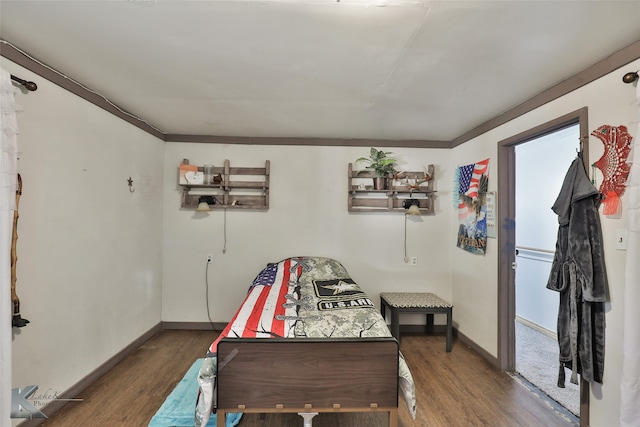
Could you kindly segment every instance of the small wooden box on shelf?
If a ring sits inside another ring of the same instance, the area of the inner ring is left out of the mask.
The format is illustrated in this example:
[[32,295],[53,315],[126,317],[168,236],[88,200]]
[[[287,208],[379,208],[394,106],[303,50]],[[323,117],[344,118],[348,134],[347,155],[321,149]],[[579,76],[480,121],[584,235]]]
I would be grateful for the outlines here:
[[373,188],[373,180],[377,177],[373,171],[354,171],[352,163],[348,163],[348,212],[402,212],[406,210],[404,206],[406,200],[414,199],[423,215],[434,215],[434,199],[436,191],[433,190],[434,172],[434,165],[430,164],[426,171],[405,171],[400,173],[397,180],[389,179],[387,189],[378,190]]
[[[182,188],[181,208],[195,209],[203,196],[209,196],[207,200],[211,209],[242,209],[269,210],[269,189],[270,161],[266,159],[264,167],[230,167],[230,160],[225,160],[223,166],[213,168],[213,174],[216,179],[213,184],[192,184],[180,182],[179,184]],[[204,167],[198,166],[197,171],[202,172]],[[188,164],[188,159],[184,159],[183,164]],[[243,178],[246,180],[238,180]]]

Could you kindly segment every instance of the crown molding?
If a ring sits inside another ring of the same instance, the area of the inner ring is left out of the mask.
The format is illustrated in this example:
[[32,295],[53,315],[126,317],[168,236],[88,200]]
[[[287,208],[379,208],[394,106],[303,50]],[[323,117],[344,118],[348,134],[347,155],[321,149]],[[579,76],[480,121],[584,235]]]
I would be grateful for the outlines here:
[[369,139],[281,137],[259,137],[208,135],[165,134],[154,126],[117,106],[104,97],[67,77],[50,67],[34,59],[5,40],[0,40],[1,44],[0,55],[107,111],[135,126],[166,142],[220,143],[231,144],[270,145],[333,146],[377,146],[415,148],[453,148],[569,93],[610,73],[623,66],[640,58],[640,40],[611,55],[573,76],[532,97],[500,115],[493,118],[450,141]]
[[573,76],[532,97],[500,115],[495,117],[458,137],[451,141],[451,148],[455,147],[529,112],[545,104],[561,97],[616,70],[640,58],[640,40],[639,40],[593,65]]

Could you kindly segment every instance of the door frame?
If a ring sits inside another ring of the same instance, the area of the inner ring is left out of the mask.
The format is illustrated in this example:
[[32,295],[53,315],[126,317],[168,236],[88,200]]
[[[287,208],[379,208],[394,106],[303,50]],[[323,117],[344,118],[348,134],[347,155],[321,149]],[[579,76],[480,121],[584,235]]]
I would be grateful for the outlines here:
[[[499,250],[498,255],[498,366],[501,371],[514,372],[516,367],[515,336],[516,301],[515,296],[515,271],[512,267],[516,260],[515,255],[515,185],[516,181],[515,174],[515,146],[521,144],[571,125],[579,124],[580,145],[582,152],[583,162],[588,171],[588,149],[589,145],[588,108],[584,107],[498,142],[498,172],[499,178],[497,188],[499,202],[497,206],[497,222],[500,228],[497,241]],[[589,383],[580,380],[580,426],[589,426]]]

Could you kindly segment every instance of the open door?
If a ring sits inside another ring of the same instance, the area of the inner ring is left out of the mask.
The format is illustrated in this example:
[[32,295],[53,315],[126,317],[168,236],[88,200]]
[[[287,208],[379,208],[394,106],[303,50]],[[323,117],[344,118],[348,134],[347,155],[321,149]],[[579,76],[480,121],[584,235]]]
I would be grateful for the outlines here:
[[[577,146],[581,146],[585,164],[588,164],[588,144],[580,144],[583,139],[585,142],[588,134],[587,109],[584,108],[500,142],[498,150],[498,166],[499,170],[497,219],[499,227],[498,242],[500,249],[498,257],[499,271],[498,300],[498,362],[501,369],[510,372],[516,372],[516,351],[517,287],[516,271],[518,260],[516,254],[518,247],[518,237],[522,238],[522,233],[517,233],[516,220],[516,186],[517,179],[516,166],[517,162],[516,147],[554,132],[576,125],[579,130],[579,134]],[[588,383],[581,382],[579,402],[580,426],[589,426],[589,388]],[[569,167],[570,161],[561,170],[562,180]],[[537,243],[532,246],[520,245],[530,249],[547,249],[535,247]],[[544,173],[544,164],[539,165],[540,173]],[[558,360],[548,361],[556,367]],[[545,277],[542,287],[547,286]],[[557,223],[553,232],[557,232]],[[552,195],[554,201],[557,193]],[[553,200],[548,208],[552,208]]]
[[580,149],[579,123],[568,126],[535,138],[515,146],[515,218],[516,258],[515,281],[515,343],[516,347],[515,372],[532,385],[558,403],[557,408],[563,407],[579,418],[579,386],[568,381],[563,389],[557,386],[559,349],[556,335],[559,301],[559,293],[546,288],[554,257],[558,230],[558,217],[551,209],[561,190],[566,173]]

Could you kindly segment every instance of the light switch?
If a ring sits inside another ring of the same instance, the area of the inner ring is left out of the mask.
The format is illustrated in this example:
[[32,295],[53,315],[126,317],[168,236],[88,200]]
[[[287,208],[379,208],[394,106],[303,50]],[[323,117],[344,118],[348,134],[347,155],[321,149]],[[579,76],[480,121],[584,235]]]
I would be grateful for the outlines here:
[[616,232],[616,249],[619,250],[627,250],[627,230],[625,229],[617,229]]

